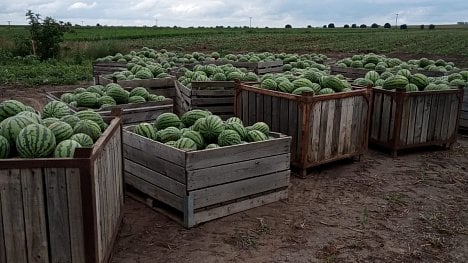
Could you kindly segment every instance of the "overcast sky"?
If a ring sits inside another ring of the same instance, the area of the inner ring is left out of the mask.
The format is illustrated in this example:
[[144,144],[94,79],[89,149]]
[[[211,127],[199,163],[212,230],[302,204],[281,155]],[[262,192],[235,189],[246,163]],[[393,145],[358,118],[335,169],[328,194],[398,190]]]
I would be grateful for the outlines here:
[[354,23],[359,24],[365,23],[369,25],[373,23],[383,24],[387,22],[394,24],[398,12],[398,24],[451,24],[461,21],[468,21],[468,0],[452,1],[396,0],[362,0],[346,1],[324,0],[317,1],[239,0],[232,1],[220,0],[192,0],[188,1],[172,0],[107,0],[103,1],[83,0],[15,0],[11,1],[1,0],[0,7],[0,24],[26,24],[25,13],[29,9],[36,13],[74,24],[94,25],[98,23],[102,25],[151,26],[156,24],[160,26],[214,26],[218,25],[229,26],[248,26],[252,16],[252,27],[282,27],[286,24],[290,24],[294,27],[319,26],[333,22],[337,26]]

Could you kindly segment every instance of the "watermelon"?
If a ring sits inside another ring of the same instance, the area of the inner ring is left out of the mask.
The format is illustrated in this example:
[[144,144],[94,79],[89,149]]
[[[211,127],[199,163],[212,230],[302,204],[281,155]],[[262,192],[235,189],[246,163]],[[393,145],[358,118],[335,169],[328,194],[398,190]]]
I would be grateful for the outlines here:
[[184,132],[182,132],[181,138],[188,138],[195,142],[197,147],[197,149],[203,149],[205,143],[204,140],[203,136],[198,132],[196,131],[188,130]]
[[[68,123],[71,127],[74,127],[77,122],[80,121],[80,118],[74,115],[67,115],[60,118],[60,122],[61,121]],[[48,126],[47,124],[46,126]]]
[[159,131],[158,130],[158,135],[157,135],[160,142],[165,143],[169,141],[176,141],[181,138],[181,133],[179,129],[175,127],[168,127],[164,129]]
[[93,145],[93,140],[89,135],[82,133],[76,133],[70,137],[70,140],[73,140],[77,142],[83,147],[92,147]]
[[0,121],[1,121],[9,117],[15,116],[17,114],[25,110],[26,106],[21,102],[16,100],[7,100],[0,103]]
[[268,124],[267,124],[264,122],[257,122],[251,126],[255,130],[257,130],[262,132],[266,135],[268,136],[269,134],[269,129],[270,131]]
[[174,147],[182,150],[189,151],[193,150],[197,150],[197,145],[194,141],[189,138],[184,137],[179,139],[175,142]]
[[92,93],[87,91],[76,95],[76,99],[78,107],[82,107],[91,108],[96,107],[98,104],[98,96],[94,93]]
[[232,130],[236,131],[239,135],[241,139],[241,140],[245,140],[247,137],[247,131],[245,127],[241,124],[234,122],[229,122],[231,123],[226,123],[225,128],[225,130]]
[[264,89],[272,90],[276,90],[277,88],[277,84],[275,80],[267,78],[268,79],[265,79],[261,82],[260,87]]
[[226,124],[233,123],[237,123],[241,125],[243,125],[243,123],[241,119],[237,117],[232,117],[228,118],[225,122]]
[[[297,95],[301,95],[303,93],[308,92],[312,93],[315,91],[312,88],[308,87],[298,87],[300,88],[296,88],[292,93],[292,94]],[[313,83],[317,85],[319,84]]]
[[18,115],[16,116],[9,117],[0,122],[0,134],[4,137],[10,142],[10,146],[13,148],[15,144],[16,139],[20,131],[27,126],[31,124],[37,124],[37,121],[32,118],[26,116]]
[[407,78],[401,75],[396,75],[386,79],[383,84],[383,88],[387,90],[391,90],[401,87],[399,88],[403,88],[409,83]]
[[88,92],[89,92],[100,95],[100,96],[104,95],[103,86],[99,85],[93,85],[86,88],[87,93]]
[[151,123],[141,123],[137,125],[136,125],[134,129],[134,132],[137,134],[150,139],[153,140],[157,140],[156,131]]
[[84,110],[75,113],[74,116],[78,117],[81,120],[89,120],[93,121],[98,124],[101,130],[101,131],[105,130],[106,125],[101,115],[100,115],[96,112],[92,110]]
[[250,130],[247,135],[247,140],[250,142],[256,142],[263,141],[268,139],[267,134],[266,136],[263,132],[256,130]]
[[328,76],[323,80],[322,87],[325,89],[331,89],[337,92],[341,92],[344,88],[346,88],[342,81],[338,78],[334,76]]
[[[298,79],[293,81],[292,84],[294,85],[294,89],[293,90],[298,88],[301,87],[312,87],[313,83],[309,79],[305,78],[300,78]],[[291,91],[292,93],[292,90]]]
[[378,72],[374,71],[370,71],[365,74],[365,79],[367,79],[371,81],[373,82],[371,83],[375,83],[380,77],[380,74]]
[[204,121],[200,123],[198,127],[198,130],[207,141],[211,142],[217,139],[219,135],[224,129],[224,124],[220,117],[219,117],[215,115],[209,115],[202,120]]
[[175,147],[176,141],[169,141],[165,143],[164,144],[168,146]]
[[194,109],[183,114],[180,119],[185,126],[188,127],[192,126],[198,119],[208,116],[207,112],[203,110],[195,109]]
[[117,105],[116,101],[111,97],[106,95],[102,96],[98,99],[98,100],[97,104],[101,106],[106,105],[113,106]]
[[295,88],[295,86],[289,81],[281,81],[277,86],[278,90],[287,93],[291,93]]
[[60,96],[60,100],[68,104],[69,103],[76,100],[76,98],[74,94],[72,93],[64,93]]
[[76,148],[80,148],[82,147],[77,141],[69,139],[70,140],[64,140],[59,143],[58,144],[55,149],[54,153],[54,157],[57,158],[71,158],[75,155],[74,154]]
[[65,122],[61,121],[57,121],[49,125],[48,128],[53,132],[56,139],[56,143],[69,139],[73,134],[74,133],[73,129],[71,125]]
[[211,143],[213,144],[209,144],[204,148],[207,149],[212,149],[221,147],[217,144]]
[[35,120],[35,123],[39,123],[39,125],[42,121],[42,120],[39,114],[38,114],[34,112],[26,111],[24,111],[19,113],[15,116],[24,116],[29,117]]
[[397,73],[397,75],[399,75],[403,76],[407,78],[410,78],[411,76],[411,72],[407,69],[400,69]]
[[60,119],[52,117],[48,117],[50,118],[46,118],[42,120],[42,124],[47,127],[51,125],[51,124],[56,122],[59,121],[60,121]]
[[62,117],[70,114],[70,110],[67,104],[61,101],[51,101],[45,105],[43,110],[42,117],[43,119],[51,117],[58,118],[58,119]]
[[417,86],[414,84],[410,83],[406,85],[405,88],[407,92],[410,92],[419,91],[418,86]]
[[142,87],[136,87],[130,91],[130,97],[135,96],[139,96],[144,98],[145,100],[148,99],[149,95],[150,95],[146,88]]
[[324,95],[336,93],[335,92],[333,89],[329,88],[323,88],[325,89],[321,89],[318,93],[317,95]]
[[236,131],[232,130],[224,130],[219,134],[218,139],[218,145],[221,146],[226,146],[240,144],[241,140],[241,138],[239,134]]
[[149,94],[147,101],[155,101],[157,102],[162,101],[166,99],[164,96],[153,94]]
[[162,130],[168,127],[180,127],[181,123],[182,123],[178,116],[176,114],[172,113],[164,113],[160,115],[159,115],[156,120],[155,122],[155,126],[158,130]]
[[129,103],[142,103],[146,102],[145,98],[144,98],[141,96],[132,96],[130,97],[129,98],[128,104]]
[[10,144],[8,140],[8,139],[1,135],[0,136],[0,159],[4,159],[9,157],[10,153]]
[[86,120],[81,120],[74,126],[73,130],[75,134],[78,133],[84,133],[88,135],[95,141],[102,135],[101,129],[97,123],[91,120],[90,120],[84,119]]
[[20,157],[25,158],[38,158],[47,157],[51,155],[55,149],[56,143],[55,137],[53,133],[50,129],[43,125],[39,124],[30,124],[21,130],[18,135],[16,139],[16,148],[18,153]]
[[115,100],[117,104],[124,104],[128,103],[129,95],[120,85],[116,84],[115,86],[111,86],[107,89],[106,94],[106,95],[111,97]]
[[78,88],[77,87],[74,91],[74,95],[81,94],[79,93],[86,92],[86,89],[82,87]]

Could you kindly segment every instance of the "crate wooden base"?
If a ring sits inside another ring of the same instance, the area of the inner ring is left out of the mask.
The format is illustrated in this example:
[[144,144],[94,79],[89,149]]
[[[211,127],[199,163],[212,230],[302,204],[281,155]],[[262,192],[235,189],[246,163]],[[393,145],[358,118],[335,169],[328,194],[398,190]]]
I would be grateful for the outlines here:
[[[193,211],[193,221],[194,225],[197,225],[237,213],[251,209],[288,198],[288,190],[287,187],[266,192],[241,198],[206,208]],[[145,204],[147,206],[153,210],[162,214],[173,220],[186,228],[190,228],[191,226],[186,225],[188,218],[189,212],[184,213],[165,204],[131,186],[127,185],[127,195],[135,200]]]
[[354,153],[356,154],[351,154],[343,155],[339,157],[332,159],[325,160],[323,161],[306,167],[300,163],[296,162],[292,162],[291,165],[291,170],[300,178],[306,178],[309,176],[313,176],[315,171],[325,168],[329,166],[334,165],[340,162],[352,161],[352,162],[356,161],[360,161],[363,154],[361,153]]

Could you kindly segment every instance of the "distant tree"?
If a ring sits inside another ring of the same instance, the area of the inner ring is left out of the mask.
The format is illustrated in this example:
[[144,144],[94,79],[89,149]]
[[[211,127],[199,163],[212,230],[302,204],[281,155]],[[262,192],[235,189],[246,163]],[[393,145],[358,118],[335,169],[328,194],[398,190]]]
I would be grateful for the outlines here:
[[100,27],[102,26],[98,23],[97,22],[96,27]]
[[307,28],[312,28],[312,26],[310,25],[308,25]]
[[323,28],[327,28],[327,25],[323,25]]
[[350,27],[347,23],[346,25],[345,23],[344,28],[349,28]]
[[328,26],[328,28],[335,28],[335,27],[334,23],[330,23]]
[[390,29],[391,28],[391,24],[389,23],[385,23],[384,26],[384,28],[386,28]]
[[420,24],[420,28],[422,31],[425,27],[423,23],[421,26]]
[[429,27],[430,31],[431,30],[435,29],[435,25],[434,24],[430,24]]
[[285,27],[286,28],[290,29],[291,28],[293,27],[289,24],[286,24]]
[[407,25],[406,24],[402,24],[401,26],[400,24],[400,29],[406,30],[407,29]]
[[371,28],[379,28],[380,26],[378,24],[374,23],[371,25]]
[[360,28],[367,28],[367,25],[363,24],[362,25],[361,23]]
[[351,28],[352,27],[353,28],[357,28],[357,25],[356,24],[352,24]]

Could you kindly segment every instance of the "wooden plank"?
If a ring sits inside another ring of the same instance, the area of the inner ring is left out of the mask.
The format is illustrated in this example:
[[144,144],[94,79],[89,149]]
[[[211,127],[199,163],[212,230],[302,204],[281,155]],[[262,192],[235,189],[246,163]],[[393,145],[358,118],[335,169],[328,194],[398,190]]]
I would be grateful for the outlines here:
[[263,114],[264,112],[263,118],[264,122],[268,124],[271,128],[272,126],[272,113],[274,109],[272,109],[272,96],[261,94],[262,97],[263,95],[263,104],[264,102],[263,109]]
[[42,172],[41,168],[37,168],[33,169],[21,169],[21,179],[24,219],[25,229],[27,248],[28,262],[49,262],[47,231],[47,222],[45,212],[44,192],[43,185]]
[[[298,118],[298,103],[295,101],[289,101],[289,117],[288,115],[289,121],[289,125],[287,134],[292,136],[292,141],[291,143],[292,147],[296,147],[293,145],[297,145],[299,124],[301,120],[299,119]],[[291,153],[292,153],[291,159],[294,160],[296,155],[296,153],[295,149],[291,149]]]
[[158,187],[145,182],[145,181],[129,173],[125,172],[125,182],[129,185],[153,198],[166,204],[180,211],[183,211],[184,206],[183,202],[184,200],[178,196]]
[[264,175],[244,180],[234,182],[197,190],[189,193],[193,196],[194,204],[194,209],[200,208],[247,196],[287,186],[289,185],[290,170]]
[[[352,132],[350,140],[350,152],[353,153],[361,150],[361,145],[362,143],[361,138],[363,137],[361,133],[362,125],[362,101],[365,99],[361,96],[358,96],[354,98],[354,106],[352,118],[352,123],[351,130]],[[339,123],[337,123],[337,130],[339,130]]]
[[227,113],[234,114],[234,110],[233,105],[225,106],[211,106],[205,105],[207,106],[193,106],[192,109],[197,109],[208,110],[214,114]]
[[459,107],[459,103],[458,98],[456,95],[452,95],[454,96],[451,96],[450,109],[450,117],[449,122],[447,126],[447,138],[449,139],[456,135],[457,129],[456,124],[457,126],[457,119]]
[[431,102],[430,106],[431,110],[429,120],[429,125],[428,132],[427,141],[431,141],[434,140],[435,129],[437,118],[438,108],[438,104],[439,96],[435,95],[431,95]]
[[376,92],[374,95],[372,120],[371,133],[371,139],[376,140],[378,141],[379,139],[380,121],[382,108],[382,97],[386,95],[384,95]]
[[254,124],[252,123],[250,123],[249,114],[250,109],[249,106],[249,93],[251,93],[251,92],[243,90],[242,93],[242,115],[240,116],[243,121],[245,126],[250,125]]
[[249,105],[249,109],[250,111],[248,115],[249,116],[249,120],[248,123],[253,123],[257,122],[256,105],[256,94],[252,92],[250,94],[249,92],[249,97],[248,101]]
[[290,154],[284,152],[283,154],[266,157],[238,162],[230,164],[210,167],[205,169],[192,170],[187,172],[187,190],[189,191],[212,186],[245,179],[248,178],[257,176],[261,174],[267,174],[285,170],[289,170]]
[[6,262],[27,262],[27,244],[25,238],[25,228],[23,214],[23,210],[21,188],[20,169],[13,169],[11,170],[0,170],[0,195],[1,199],[3,228],[5,252],[6,256]]
[[332,139],[331,146],[331,156],[336,156],[338,152],[340,133],[339,135],[340,130],[340,126],[342,115],[341,117],[342,107],[342,101],[344,100],[338,99],[336,100],[335,101],[334,109],[333,124],[333,133],[331,136],[331,141]]
[[420,138],[419,143],[424,143],[428,141],[429,120],[431,113],[431,103],[432,97],[433,96],[429,95],[428,96],[424,96],[424,104],[422,112],[422,121],[421,134]]
[[201,211],[194,214],[194,225],[198,224],[212,220],[218,218],[233,214],[270,203],[285,199],[288,197],[288,190],[284,190],[252,198],[222,206],[206,210]]
[[327,101],[321,101],[317,102],[317,104],[321,104],[321,113],[320,111],[321,118],[320,129],[319,144],[318,148],[317,161],[321,161],[325,159],[325,150],[326,146],[325,142],[328,123],[328,116],[329,106],[330,100],[325,100]]
[[186,192],[186,188],[185,185],[175,180],[160,173],[156,170],[151,170],[146,167],[127,159],[126,158],[124,162],[125,172],[131,174],[149,183],[181,197],[185,196]]
[[192,97],[195,96],[203,96],[208,97],[210,96],[215,97],[219,97],[234,96],[234,90],[232,89],[230,90],[192,90]]
[[[302,148],[301,146],[304,138],[302,137],[303,131],[308,131],[309,133],[309,139],[312,139],[312,127],[310,127],[313,123],[312,124],[312,119],[310,116],[306,116],[304,104],[297,102],[298,107],[298,111],[297,118],[298,122],[297,135],[296,133],[297,138],[297,142],[291,146],[292,148],[291,150],[296,152],[296,158],[292,159],[292,161],[296,161],[297,160],[302,159],[302,154],[301,152]],[[304,152],[305,156],[304,160],[307,160],[308,156],[308,152]],[[305,118],[309,120],[304,123],[303,122],[303,118]],[[306,126],[309,125],[309,127]]]
[[439,95],[438,97],[439,97],[437,105],[437,115],[435,125],[434,138],[432,139],[436,141],[441,139],[441,132],[443,124],[443,119],[445,115],[445,110],[446,96]]
[[400,136],[399,140],[400,142],[398,145],[402,144],[405,145],[407,141],[408,134],[408,130],[410,119],[410,114],[412,107],[412,100],[408,97],[403,97],[403,106],[401,122]]
[[272,131],[276,132],[280,132],[281,129],[280,124],[280,117],[281,119],[280,112],[280,102],[281,98],[280,97],[272,96],[272,100],[271,104],[272,114],[271,112],[272,118],[271,127],[270,127]]
[[323,116],[323,117],[328,119],[327,120],[326,131],[324,140],[325,144],[324,159],[328,159],[332,157],[331,150],[332,152],[332,140],[334,132],[333,133],[335,124],[334,119],[333,120],[335,113],[335,104],[336,100],[330,100],[328,103],[328,114]]
[[346,116],[346,121],[344,143],[343,154],[345,154],[350,152],[351,144],[351,140],[352,136],[350,135],[354,132],[352,129],[352,124],[353,120],[352,120],[354,109],[354,98],[356,97],[351,97],[343,99],[347,101],[345,104],[348,108]]
[[425,97],[428,97],[426,96],[417,96],[416,99],[417,104],[415,120],[414,137],[412,143],[413,144],[417,144],[420,142],[421,138],[422,130],[424,115]]
[[448,140],[449,138],[448,134],[447,133],[449,125],[450,117],[450,115],[457,115],[459,111],[451,112],[451,105],[453,100],[451,99],[456,95],[445,94],[446,100],[444,106],[444,114],[442,119],[442,123],[440,139],[443,140]]
[[345,141],[346,129],[346,123],[348,114],[349,106],[349,101],[347,100],[342,100],[341,115],[340,127],[338,144],[338,155],[342,155],[344,151]]
[[0,170],[0,263],[7,263],[6,254],[5,240],[4,236],[3,223],[4,220],[2,210],[2,196],[4,184],[4,178],[6,174],[6,170]]
[[130,145],[135,148],[139,149],[145,152],[158,152],[158,155],[163,159],[173,163],[177,165],[184,166],[185,164],[185,152],[176,150],[172,147],[167,146],[163,144],[138,135],[128,130],[124,129],[122,138],[125,144]]
[[132,125],[137,124],[143,122],[152,122],[156,120],[158,116],[164,113],[171,113],[173,112],[173,108],[174,107],[170,106],[169,107],[165,107],[161,109],[155,109],[157,110],[152,109],[147,111],[142,110],[137,112],[125,112],[121,115],[122,123],[126,125]]
[[184,183],[186,179],[185,176],[185,168],[181,166],[165,160],[161,158],[159,154],[149,154],[145,151],[140,149],[135,148],[128,144],[124,143],[123,154],[124,154],[124,158],[131,161],[139,164],[152,170],[157,171],[162,174],[178,181]]
[[233,106],[234,98],[235,97],[231,96],[229,97],[209,98],[192,98],[192,106],[200,106],[211,105],[228,104],[232,104]]
[[418,104],[417,97],[408,97],[408,101],[409,99],[411,102],[411,106],[409,114],[408,127],[408,131],[406,139],[406,145],[410,145],[413,144],[415,129],[415,125],[416,121]]
[[260,94],[256,94],[256,110],[255,108],[256,116],[256,120],[260,122],[264,122],[264,113],[263,111],[264,105],[263,101],[264,95]]
[[383,96],[382,107],[380,125],[380,129],[378,141],[383,142],[388,142],[388,141],[390,130],[391,113],[392,109],[391,110],[392,104],[392,99],[390,95],[382,94]]
[[54,227],[54,231],[49,231],[50,247],[50,260],[53,262],[64,262],[69,261],[71,257],[69,229],[69,221],[68,214],[69,210],[67,200],[67,189],[65,168],[44,168],[45,180],[45,184],[47,203],[47,213],[49,225]]
[[289,120],[289,100],[287,99],[281,98],[280,101],[280,106],[279,111],[280,109],[279,116],[279,132],[283,134],[289,134],[288,131],[290,123]]
[[187,152],[186,170],[192,170],[214,166],[239,162],[263,157],[276,155],[290,152],[290,137],[285,137],[283,138],[275,139],[259,142],[223,147],[214,149],[190,152]]

